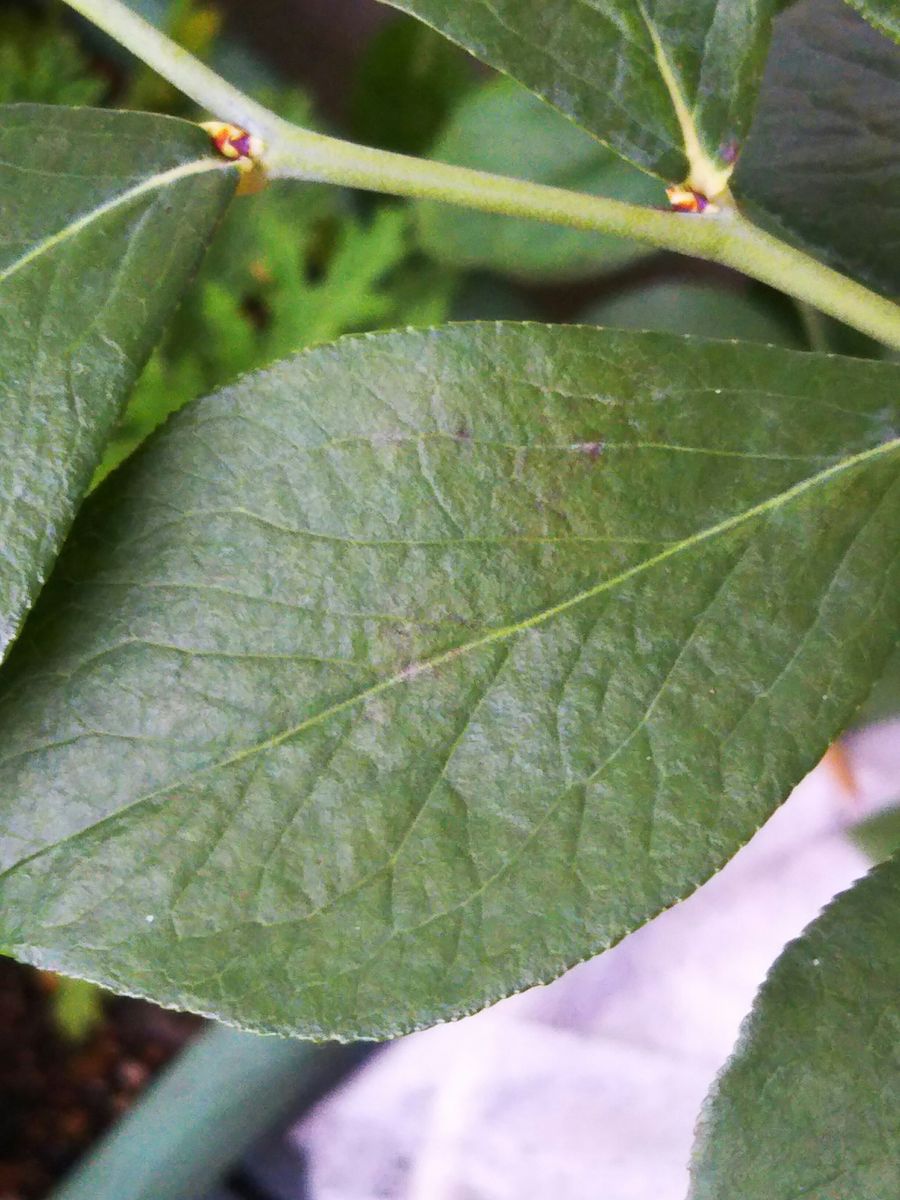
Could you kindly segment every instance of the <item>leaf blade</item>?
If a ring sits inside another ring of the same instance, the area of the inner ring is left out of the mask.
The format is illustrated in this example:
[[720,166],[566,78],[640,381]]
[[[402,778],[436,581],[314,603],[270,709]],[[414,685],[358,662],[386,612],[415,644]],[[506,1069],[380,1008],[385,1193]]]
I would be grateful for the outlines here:
[[[900,243],[900,171],[896,170],[894,150],[900,136],[900,50],[868,26],[847,5],[837,0],[800,0],[779,17],[754,122],[737,165],[734,181],[735,196],[751,205],[751,215],[781,237],[793,241],[817,257],[891,297],[900,294],[900,271],[897,248]],[[853,213],[867,215],[865,220],[847,219]]]
[[[234,185],[231,174],[209,157],[203,133],[186,123],[139,115],[14,104],[3,109],[0,119],[0,194],[7,220],[0,250],[0,382],[5,418],[1,439],[0,489],[5,499],[0,524],[4,556],[0,572],[0,658],[6,652],[56,555],[129,388],[161,330],[165,318],[191,274]],[[191,207],[192,215],[185,219],[180,204]]]
[[895,1150],[899,1133],[896,1105],[900,1025],[897,998],[900,975],[896,950],[896,914],[900,896],[900,859],[896,856],[838,897],[781,955],[760,992],[736,1050],[707,1101],[692,1168],[692,1200],[705,1200],[727,1192],[738,1200],[790,1200],[804,1194],[828,1199],[851,1195],[858,1200],[876,1200],[896,1193],[900,1180]]
[[556,106],[637,166],[670,182],[688,181],[708,195],[718,195],[730,173],[735,149],[747,128],[766,52],[771,19],[781,0],[768,0],[763,4],[667,3],[547,5],[538,0],[506,0],[487,6],[472,0],[386,0],[394,6],[421,19],[496,68],[508,74]]
[[[469,326],[340,342],[295,359],[182,413],[92,505],[8,673],[2,699],[0,943],[45,964],[261,1028],[320,1036],[381,1036],[461,1013],[547,977],[620,937],[695,886],[736,850],[816,759],[875,677],[895,622],[896,594],[880,574],[897,534],[888,517],[898,479],[888,411],[896,402],[894,367],[668,337],[567,328]],[[750,384],[733,394],[719,382],[736,375]],[[767,744],[766,775],[759,780],[759,744]]]

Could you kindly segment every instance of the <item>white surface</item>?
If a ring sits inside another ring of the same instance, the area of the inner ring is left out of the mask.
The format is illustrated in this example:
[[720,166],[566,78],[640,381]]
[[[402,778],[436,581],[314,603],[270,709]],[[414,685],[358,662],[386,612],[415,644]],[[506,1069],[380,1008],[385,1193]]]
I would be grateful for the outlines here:
[[859,794],[851,798],[828,767],[819,767],[745,849],[704,888],[606,953],[549,985],[512,998],[477,1016],[398,1040],[298,1126],[293,1135],[309,1158],[313,1200],[672,1200],[684,1200],[694,1123],[712,1079],[726,1059],[765,973],[786,942],[798,934],[830,898],[867,870],[868,863],[845,836],[845,829],[900,794],[900,721],[855,734],[846,744]]

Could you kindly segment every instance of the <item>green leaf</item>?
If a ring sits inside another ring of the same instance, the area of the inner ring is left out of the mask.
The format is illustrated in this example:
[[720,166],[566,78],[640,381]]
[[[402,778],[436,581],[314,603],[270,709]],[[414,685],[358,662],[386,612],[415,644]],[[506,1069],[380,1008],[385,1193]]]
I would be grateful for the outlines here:
[[481,324],[350,339],[297,357],[180,412],[90,499],[56,574],[4,674],[0,716],[0,946],[31,962],[263,1029],[317,1036],[384,1036],[470,1011],[600,950],[695,888],[735,852],[822,754],[877,676],[900,617],[898,367],[750,346],[584,328]]
[[50,569],[129,390],[189,278],[233,190],[235,172],[210,156],[208,137],[194,125],[146,115],[23,105],[0,108],[0,373],[0,645],[1,658]]
[[900,136],[900,49],[877,33],[839,0],[815,0],[797,4],[778,19],[756,119],[735,176],[734,190],[739,199],[750,202],[757,218],[778,234],[804,246],[809,252],[891,296],[900,292],[900,173],[895,162]]
[[718,194],[730,173],[736,145],[740,143],[749,123],[767,48],[772,14],[784,0],[633,0],[586,0],[582,3],[551,3],[535,0],[388,0],[392,5],[420,18],[488,63],[519,80],[639,166],[672,182],[688,179],[708,196]]
[[900,43],[900,9],[897,4],[897,0],[847,0],[856,9],[873,25],[884,34]]
[[[498,80],[481,87],[463,102],[432,153],[437,160],[639,203],[665,200],[660,184],[633,168],[528,91],[509,80]],[[528,278],[575,278],[622,266],[648,253],[646,248],[623,239],[482,213],[424,201],[417,205],[418,227],[423,248],[438,261],[461,267],[485,267]]]
[[[850,833],[854,842],[873,863],[884,862],[895,854],[900,854],[900,804],[874,814],[853,827]],[[896,800],[900,801],[900,789]]]
[[870,724],[900,716],[900,644],[887,660],[873,689],[854,719],[855,727]]
[[350,105],[350,132],[355,140],[400,153],[419,154],[425,152],[447,120],[453,107],[474,83],[471,60],[456,47],[430,29],[414,20],[400,16],[392,20],[372,38],[360,66]]
[[892,859],[837,898],[807,930],[783,952],[759,994],[736,1051],[707,1102],[694,1161],[692,1200],[877,1200],[900,1195],[900,1091],[900,957],[897,953],[897,917],[900,910],[900,858]]
[[730,286],[687,280],[657,282],[619,291],[590,307],[580,318],[582,322],[617,328],[630,328],[699,335],[724,339],[728,338],[801,348],[804,344],[798,329],[774,303],[766,304],[757,292],[740,283]]

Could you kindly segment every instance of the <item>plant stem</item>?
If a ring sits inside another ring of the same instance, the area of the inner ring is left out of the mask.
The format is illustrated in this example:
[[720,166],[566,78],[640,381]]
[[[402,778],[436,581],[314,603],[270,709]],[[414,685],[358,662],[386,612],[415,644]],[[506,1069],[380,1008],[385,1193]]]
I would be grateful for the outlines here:
[[492,213],[533,219],[587,231],[613,234],[727,265],[823,311],[894,348],[900,348],[900,307],[757,228],[732,208],[696,215],[656,210],[604,198],[361,146],[294,126],[240,92],[130,10],[121,0],[67,0],[68,4],[115,39],[214,116],[240,125],[265,141],[261,163],[270,178],[295,178],[313,182],[325,182],[400,196],[444,201]]
[[68,5],[132,53],[176,88],[214,116],[235,123],[265,138],[282,122],[277,116],[230,84],[119,0],[65,0]]

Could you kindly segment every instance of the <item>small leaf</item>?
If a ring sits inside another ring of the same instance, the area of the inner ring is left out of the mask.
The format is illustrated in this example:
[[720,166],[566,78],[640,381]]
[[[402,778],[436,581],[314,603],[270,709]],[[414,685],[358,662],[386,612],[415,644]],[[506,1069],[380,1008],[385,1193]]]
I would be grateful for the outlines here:
[[898,378],[896,366],[720,342],[582,328],[478,324],[341,341],[297,357],[180,412],[90,499],[56,573],[4,673],[0,713],[0,943],[25,960],[259,1028],[312,1036],[384,1036],[461,1014],[544,979],[607,946],[697,886],[737,850],[818,759],[869,689],[894,638],[900,612]]
[[895,160],[900,139],[900,49],[873,30],[839,0],[807,0],[792,7],[778,19],[756,118],[734,179],[735,195],[751,204],[757,218],[781,236],[798,242],[816,256],[893,297],[900,291],[900,173]]
[[[498,80],[481,87],[463,102],[432,153],[437,160],[639,203],[665,202],[661,185],[627,164],[534,95],[509,80]],[[646,248],[624,239],[462,209],[424,201],[417,206],[419,232],[423,248],[438,261],[461,267],[485,267],[528,278],[574,278],[620,267],[648,253]]]
[[900,957],[897,953],[897,917],[900,910],[900,857],[893,858],[836,899],[780,957],[759,994],[735,1052],[707,1102],[695,1154],[691,1200],[881,1200],[900,1195],[900,1002]]
[[1,659],[50,569],[131,386],[193,271],[234,187],[234,171],[208,155],[208,139],[198,128],[175,120],[137,114],[23,105],[0,108],[0,394],[0,653]]
[[900,42],[900,9],[898,9],[897,0],[847,0],[850,4],[862,14],[872,25],[895,41]]
[[729,176],[736,151],[748,126],[767,49],[771,17],[785,0],[733,0],[725,5],[715,0],[622,0],[555,3],[532,0],[386,0],[394,6],[416,16],[548,100],[635,164],[669,181],[687,180],[707,195],[718,195]]

